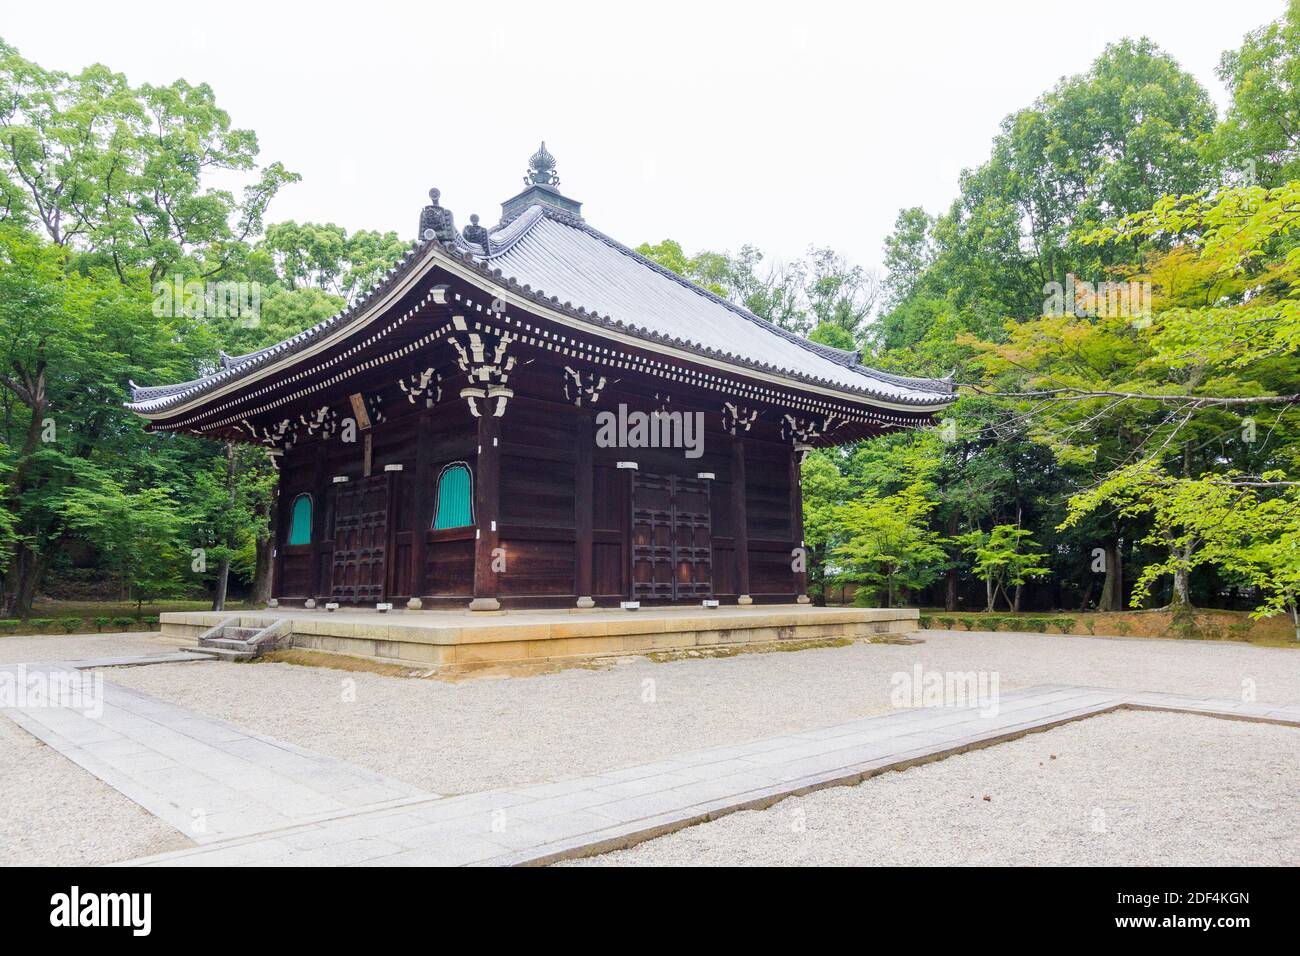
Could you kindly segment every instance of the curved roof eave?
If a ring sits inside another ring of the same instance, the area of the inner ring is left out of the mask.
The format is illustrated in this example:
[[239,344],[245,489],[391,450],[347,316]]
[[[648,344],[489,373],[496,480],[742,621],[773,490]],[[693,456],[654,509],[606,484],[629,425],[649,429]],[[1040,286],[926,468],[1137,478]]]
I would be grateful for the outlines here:
[[[929,393],[917,398],[892,396],[866,386],[859,389],[744,358],[611,318],[534,291],[490,265],[495,255],[484,256],[482,248],[456,247],[436,242],[416,243],[382,281],[359,303],[282,342],[237,358],[223,356],[223,368],[211,376],[171,386],[135,387],[127,408],[152,421],[180,414],[323,349],[377,320],[396,297],[405,294],[436,265],[487,291],[506,294],[502,298],[565,325],[623,340],[632,345],[775,382],[789,388],[816,392],[842,400],[902,411],[925,413],[941,410],[957,400],[951,382],[895,376],[849,362],[858,355],[801,339],[775,327],[643,257],[583,223],[585,231],[662,274],[748,318],[781,337],[799,340],[802,346],[865,378]],[[502,228],[513,232],[507,247],[519,241],[544,214],[519,217]]]

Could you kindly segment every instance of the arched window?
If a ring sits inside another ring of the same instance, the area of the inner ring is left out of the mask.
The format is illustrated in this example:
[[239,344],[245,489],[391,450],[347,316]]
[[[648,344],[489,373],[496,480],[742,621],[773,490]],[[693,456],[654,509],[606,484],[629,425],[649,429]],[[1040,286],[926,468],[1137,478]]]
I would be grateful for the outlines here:
[[291,507],[291,520],[287,545],[305,545],[311,543],[311,534],[313,505],[311,495],[305,493],[297,496],[294,500]]
[[469,466],[464,462],[454,462],[444,467],[439,475],[437,486],[437,496],[433,526],[434,530],[469,526],[473,524],[472,499],[472,481]]

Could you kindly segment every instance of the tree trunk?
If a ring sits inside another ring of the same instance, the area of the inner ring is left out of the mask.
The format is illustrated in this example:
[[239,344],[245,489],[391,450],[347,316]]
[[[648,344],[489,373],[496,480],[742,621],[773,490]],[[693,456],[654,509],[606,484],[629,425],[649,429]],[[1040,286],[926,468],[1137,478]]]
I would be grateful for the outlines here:
[[1016,585],[1014,588],[1014,599],[1012,603],[1012,609],[1013,613],[1020,613],[1022,591],[1023,585]]
[[[259,525],[264,528],[255,539],[255,569],[252,587],[251,601],[256,605],[265,606],[271,599],[274,569],[274,544],[277,539],[279,510],[275,505],[275,496],[271,495],[255,503],[254,512]],[[265,526],[261,524],[265,518]]]
[[[958,601],[958,570],[955,563],[945,571],[945,610],[949,612],[957,611]],[[948,538],[956,538],[958,530],[958,516],[955,510],[950,516],[947,527]]]
[[212,611],[224,611],[227,594],[230,565],[230,557],[222,557],[219,563],[216,578]]
[[[21,504],[33,455],[41,441],[44,415],[48,409],[43,363],[39,363],[36,376],[29,378],[24,375],[22,384],[10,383],[9,387],[31,410],[31,418],[25,439],[17,457],[9,485],[8,494],[14,514],[22,516]],[[10,565],[11,571],[6,581],[5,610],[11,617],[25,617],[30,615],[33,602],[45,569],[48,564],[47,547],[40,552],[33,550],[26,541],[17,543]]]
[[987,612],[992,613],[995,608],[995,602],[996,592],[993,579],[990,577],[986,578]]
[[[231,554],[237,545],[236,533],[232,525],[223,542],[225,550],[218,566],[212,611],[224,611],[228,591],[229,575],[231,563]],[[236,476],[235,445],[227,441],[225,450],[226,454],[226,477],[228,498],[233,515],[236,502]],[[228,518],[233,522],[233,516]]]
[[8,615],[15,618],[23,618],[31,616],[33,603],[49,561],[48,551],[40,553],[34,552],[24,543],[20,543],[16,548],[11,564],[12,570],[6,582],[10,590],[5,596],[5,608]]
[[1170,603],[1170,607],[1191,607],[1189,572],[1186,568],[1176,568],[1173,577],[1173,589]]
[[1120,568],[1119,549],[1117,540],[1112,540],[1104,543],[1105,558],[1105,577],[1102,592],[1096,608],[1100,611],[1114,611],[1123,609],[1122,600],[1122,584],[1120,576]]

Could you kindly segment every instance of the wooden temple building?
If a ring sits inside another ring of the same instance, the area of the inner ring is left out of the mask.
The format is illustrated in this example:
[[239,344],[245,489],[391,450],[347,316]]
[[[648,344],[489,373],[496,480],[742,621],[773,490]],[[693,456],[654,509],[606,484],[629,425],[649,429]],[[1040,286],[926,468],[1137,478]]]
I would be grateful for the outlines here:
[[809,448],[857,441],[895,428],[921,425],[955,399],[951,382],[894,376],[862,366],[859,355],[817,344],[780,329],[645,258],[586,223],[579,202],[561,193],[553,159],[543,146],[530,160],[523,190],[503,203],[500,224],[484,228],[476,216],[460,231],[434,189],[420,217],[418,238],[401,261],[359,303],[284,341],[246,356],[222,356],[219,368],[192,382],[133,389],[131,407],[153,430],[264,444],[279,461],[273,594],[281,606],[407,604],[408,608],[452,606],[475,609],[616,606],[622,603],[805,603],[800,462]]

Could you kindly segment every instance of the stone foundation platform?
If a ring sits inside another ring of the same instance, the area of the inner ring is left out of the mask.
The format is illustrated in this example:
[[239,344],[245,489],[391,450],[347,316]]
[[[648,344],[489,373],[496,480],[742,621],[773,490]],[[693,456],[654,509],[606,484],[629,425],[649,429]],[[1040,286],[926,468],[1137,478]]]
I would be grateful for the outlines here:
[[695,607],[665,607],[636,610],[525,610],[488,613],[395,610],[384,614],[373,610],[274,609],[233,612],[170,612],[160,616],[164,635],[196,641],[206,630],[223,623],[246,628],[261,628],[276,620],[286,621],[291,629],[290,646],[452,671],[487,666],[742,645],[758,645],[909,634],[918,629],[918,612],[913,609],[825,608],[795,605],[766,605],[708,610]]

